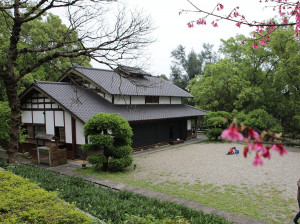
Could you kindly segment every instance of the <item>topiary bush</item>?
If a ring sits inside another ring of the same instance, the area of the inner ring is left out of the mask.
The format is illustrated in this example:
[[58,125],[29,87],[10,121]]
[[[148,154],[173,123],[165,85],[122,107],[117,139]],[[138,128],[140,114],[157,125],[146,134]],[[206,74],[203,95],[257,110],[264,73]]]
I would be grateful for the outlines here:
[[216,112],[210,112],[206,114],[205,113],[204,119],[208,128],[208,130],[206,133],[207,137],[211,140],[212,139],[214,139],[216,142],[218,139],[221,135],[222,131],[228,127],[228,120],[231,120],[231,115],[227,112],[223,111],[220,111]]
[[133,160],[133,159],[128,156],[132,153],[131,140],[133,134],[132,130],[128,122],[117,114],[112,114],[98,113],[86,122],[84,126],[84,135],[89,137],[89,144],[82,145],[82,150],[86,152],[96,151],[103,150],[103,155],[90,156],[87,158],[90,163],[94,165],[96,169],[102,168],[105,171],[109,170],[114,171],[119,171],[131,165]]
[[126,167],[130,166],[132,164],[133,160],[133,158],[131,157],[125,157],[121,158],[111,158],[108,163],[108,166],[109,170],[114,171],[120,171],[124,169]]

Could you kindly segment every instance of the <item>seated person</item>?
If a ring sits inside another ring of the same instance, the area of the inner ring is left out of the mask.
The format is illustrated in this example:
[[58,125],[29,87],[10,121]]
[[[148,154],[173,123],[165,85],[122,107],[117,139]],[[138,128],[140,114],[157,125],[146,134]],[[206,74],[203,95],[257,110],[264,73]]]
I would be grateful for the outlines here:
[[235,153],[233,148],[230,148],[227,154],[225,155],[231,155]]

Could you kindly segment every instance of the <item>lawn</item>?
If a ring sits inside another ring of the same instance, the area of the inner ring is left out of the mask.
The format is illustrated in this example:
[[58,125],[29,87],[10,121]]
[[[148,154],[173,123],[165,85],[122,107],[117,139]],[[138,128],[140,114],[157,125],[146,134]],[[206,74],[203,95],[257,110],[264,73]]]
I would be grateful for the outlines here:
[[[126,184],[145,188],[151,190],[160,192],[201,203],[210,206],[252,218],[270,223],[290,223],[297,210],[296,195],[296,182],[298,178],[297,173],[300,169],[299,163],[300,157],[300,152],[296,150],[290,149],[289,155],[285,157],[280,157],[273,152],[273,157],[271,161],[266,161],[264,167],[252,167],[252,158],[245,159],[240,155],[234,157],[225,155],[226,151],[230,144],[221,144],[193,144],[188,146],[180,147],[135,158],[134,164],[137,164],[137,169],[130,168],[125,172],[112,173],[96,172],[92,167],[85,170],[79,168],[78,172]],[[294,172],[294,174],[290,172],[291,168]],[[242,148],[241,144],[236,146]]]
[[54,191],[56,195],[67,202],[72,203],[78,208],[110,224],[144,224],[148,223],[155,224],[209,224],[213,223],[218,224],[231,224],[221,216],[205,214],[200,211],[195,211],[184,206],[171,202],[163,202],[159,200],[145,197],[131,192],[123,191],[118,192],[108,188],[98,187],[91,183],[80,178],[61,175],[48,170],[34,167],[20,165],[18,166],[8,166],[7,169],[17,175],[27,178],[32,182],[36,184],[40,187],[50,192]]

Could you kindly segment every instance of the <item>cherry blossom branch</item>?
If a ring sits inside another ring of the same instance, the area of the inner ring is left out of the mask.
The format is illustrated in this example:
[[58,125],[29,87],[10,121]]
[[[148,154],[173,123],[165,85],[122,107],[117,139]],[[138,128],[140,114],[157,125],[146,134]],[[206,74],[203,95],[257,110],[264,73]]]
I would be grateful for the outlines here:
[[[239,141],[248,144],[244,148],[243,154],[246,159],[250,149],[256,153],[253,163],[254,166],[263,165],[263,161],[260,157],[271,159],[271,151],[276,151],[282,156],[289,153],[284,147],[283,142],[274,142],[277,141],[281,138],[281,134],[270,132],[266,132],[264,131],[260,134],[249,127],[242,125],[240,129],[237,124],[233,124],[223,131],[221,137],[230,141],[235,142]],[[267,142],[263,141],[264,138],[269,136],[269,141]],[[264,143],[273,144],[271,147],[269,145],[263,146]],[[245,133],[246,131],[247,137],[246,137],[241,133]]]
[[[299,1],[293,2],[286,0],[265,0],[265,2],[269,3],[273,3],[276,5],[266,6],[264,7],[269,8],[273,8],[274,12],[278,8],[278,14],[282,19],[282,23],[276,22],[277,15],[266,22],[260,22],[254,21],[250,22],[246,20],[245,16],[240,14],[238,6],[233,9],[228,15],[221,15],[217,13],[225,8],[220,2],[210,12],[202,9],[195,5],[191,0],[186,1],[196,10],[182,10],[178,13],[180,14],[184,12],[189,13],[197,13],[204,14],[204,16],[199,18],[196,20],[189,21],[186,25],[190,28],[194,27],[194,24],[201,25],[206,25],[208,17],[212,17],[214,18],[211,23],[211,26],[218,27],[218,21],[225,20],[230,22],[234,22],[236,26],[240,28],[242,24],[243,25],[247,25],[250,27],[256,27],[253,37],[253,48],[257,49],[259,46],[257,42],[258,40],[260,45],[266,46],[267,44],[264,38],[270,39],[270,34],[280,27],[294,26],[295,37],[298,37],[300,32],[300,5]],[[296,22],[290,22],[293,18]],[[262,4],[262,0],[258,1]]]

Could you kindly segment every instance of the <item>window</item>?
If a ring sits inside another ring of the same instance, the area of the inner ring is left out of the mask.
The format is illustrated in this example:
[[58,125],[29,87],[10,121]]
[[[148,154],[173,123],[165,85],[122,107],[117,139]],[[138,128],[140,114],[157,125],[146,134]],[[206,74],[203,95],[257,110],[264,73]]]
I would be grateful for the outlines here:
[[159,103],[159,97],[157,96],[146,96],[145,101],[146,104],[152,104],[150,103],[157,104]]
[[59,141],[65,141],[65,128],[63,127],[55,127],[55,136],[58,137]]
[[41,134],[45,134],[46,132],[45,125],[35,125],[27,124],[27,127],[25,124],[24,128],[25,126],[25,134],[27,134],[29,138],[30,138],[34,139],[36,135]]

